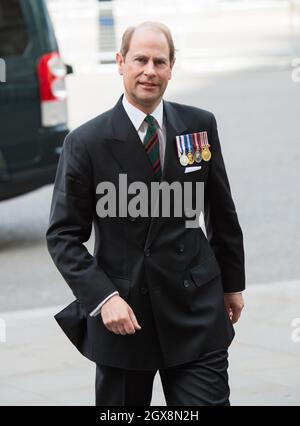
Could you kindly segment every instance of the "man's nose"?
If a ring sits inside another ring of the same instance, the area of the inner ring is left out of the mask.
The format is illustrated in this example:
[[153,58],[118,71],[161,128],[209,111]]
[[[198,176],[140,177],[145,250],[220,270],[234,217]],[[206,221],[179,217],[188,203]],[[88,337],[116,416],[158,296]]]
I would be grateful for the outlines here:
[[149,60],[146,65],[144,69],[144,74],[148,76],[152,76],[156,74],[155,67],[153,61],[151,61]]

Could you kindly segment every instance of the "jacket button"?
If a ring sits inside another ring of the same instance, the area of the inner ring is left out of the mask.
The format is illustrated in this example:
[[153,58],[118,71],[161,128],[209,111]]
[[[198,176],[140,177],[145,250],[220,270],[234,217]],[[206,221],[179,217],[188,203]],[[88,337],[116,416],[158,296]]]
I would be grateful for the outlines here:
[[141,289],[141,293],[145,295],[146,294],[148,293],[148,289],[146,287],[142,287]]
[[188,288],[190,286],[190,282],[188,280],[184,280],[184,283],[183,284],[185,288]]
[[178,247],[178,251],[179,253],[183,253],[184,251],[184,245],[183,244]]
[[149,257],[151,253],[150,254],[150,249],[146,249],[145,252],[145,256]]

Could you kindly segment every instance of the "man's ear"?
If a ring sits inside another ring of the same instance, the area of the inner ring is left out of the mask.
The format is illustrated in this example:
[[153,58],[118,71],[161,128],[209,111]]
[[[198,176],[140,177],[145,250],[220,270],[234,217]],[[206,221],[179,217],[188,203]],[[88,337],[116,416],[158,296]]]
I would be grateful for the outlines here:
[[118,65],[119,74],[122,75],[123,75],[123,71],[124,61],[122,54],[119,52],[117,52],[116,55],[116,61]]
[[171,71],[170,72],[169,80],[171,80],[172,76],[172,72],[174,64],[175,64],[176,58],[174,58],[170,64]]

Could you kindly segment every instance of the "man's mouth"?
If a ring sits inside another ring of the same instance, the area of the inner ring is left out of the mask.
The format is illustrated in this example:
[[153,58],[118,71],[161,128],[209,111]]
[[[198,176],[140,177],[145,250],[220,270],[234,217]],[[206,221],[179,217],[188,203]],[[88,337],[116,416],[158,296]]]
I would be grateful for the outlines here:
[[146,88],[153,88],[157,86],[156,84],[152,83],[143,82],[139,82],[139,84]]

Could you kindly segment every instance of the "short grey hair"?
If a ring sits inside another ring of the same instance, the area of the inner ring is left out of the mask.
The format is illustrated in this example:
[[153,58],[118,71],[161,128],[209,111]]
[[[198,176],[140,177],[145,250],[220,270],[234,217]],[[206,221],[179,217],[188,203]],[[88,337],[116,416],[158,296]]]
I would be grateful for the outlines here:
[[137,29],[144,28],[148,28],[153,30],[164,34],[167,40],[169,48],[169,58],[170,62],[173,62],[175,58],[175,48],[173,38],[170,29],[165,25],[159,22],[146,21],[136,26],[131,26],[126,29],[122,37],[121,47],[120,52],[125,60],[126,55],[129,50],[132,37],[134,33]]

